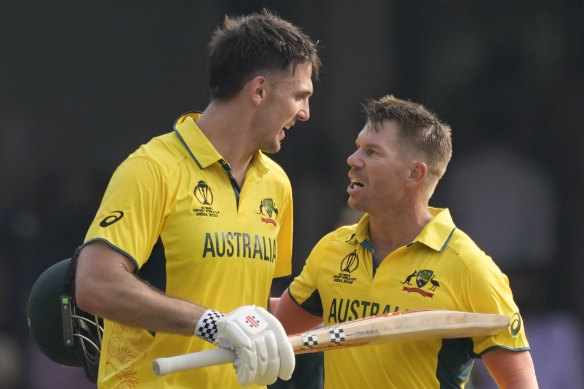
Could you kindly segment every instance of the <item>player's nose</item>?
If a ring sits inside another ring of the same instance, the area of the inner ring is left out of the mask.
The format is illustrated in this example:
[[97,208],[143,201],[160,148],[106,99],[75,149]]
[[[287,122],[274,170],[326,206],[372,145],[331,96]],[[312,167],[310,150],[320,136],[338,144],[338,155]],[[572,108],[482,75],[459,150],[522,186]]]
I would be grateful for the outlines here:
[[357,150],[347,157],[347,164],[352,167],[357,167],[361,165],[360,160],[358,157],[358,151],[360,150]]
[[310,115],[310,111],[308,99],[307,98],[304,102],[297,115],[299,121],[306,121],[309,119]]

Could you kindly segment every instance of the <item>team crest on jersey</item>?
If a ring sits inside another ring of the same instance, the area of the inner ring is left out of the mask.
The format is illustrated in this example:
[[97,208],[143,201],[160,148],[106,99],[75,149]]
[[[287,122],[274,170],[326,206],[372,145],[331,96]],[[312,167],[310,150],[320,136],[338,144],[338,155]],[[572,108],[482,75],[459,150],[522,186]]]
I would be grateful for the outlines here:
[[261,216],[261,221],[267,223],[271,224],[275,227],[277,224],[275,219],[277,218],[278,214],[278,210],[272,198],[266,198],[260,201],[259,210],[259,214],[263,216]]
[[[405,280],[400,283],[404,284],[402,290],[409,293],[413,292],[418,293],[424,297],[433,298],[435,290],[440,287],[440,283],[435,279],[435,274],[433,270],[425,269],[423,270],[415,270],[410,274],[406,276]],[[405,285],[412,285],[412,278],[415,282],[415,286],[411,287]]]
[[193,210],[196,216],[201,216],[218,217],[220,211],[215,211],[212,206],[214,198],[213,193],[210,186],[204,181],[200,180],[195,187],[193,191],[194,196],[197,201],[200,205],[200,207],[195,207]]
[[333,276],[333,281],[346,284],[353,284],[357,277],[352,277],[351,273],[357,269],[359,265],[359,257],[356,250],[354,250],[348,254],[341,260],[340,267],[340,272]]

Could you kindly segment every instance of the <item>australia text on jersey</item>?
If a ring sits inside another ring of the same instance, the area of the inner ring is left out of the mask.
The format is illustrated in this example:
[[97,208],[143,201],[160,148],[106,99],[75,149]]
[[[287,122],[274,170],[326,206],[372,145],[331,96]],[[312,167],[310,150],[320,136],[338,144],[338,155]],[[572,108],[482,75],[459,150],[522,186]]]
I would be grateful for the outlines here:
[[333,298],[330,305],[328,319],[329,323],[341,323],[343,322],[380,314],[385,314],[400,311],[399,306],[392,306],[388,304],[381,304],[377,302],[362,300],[355,300],[340,298]]
[[202,258],[213,257],[239,257],[265,260],[266,261],[275,262],[277,253],[277,241],[269,237],[237,232],[219,232],[211,233],[207,232],[205,235],[205,240]]

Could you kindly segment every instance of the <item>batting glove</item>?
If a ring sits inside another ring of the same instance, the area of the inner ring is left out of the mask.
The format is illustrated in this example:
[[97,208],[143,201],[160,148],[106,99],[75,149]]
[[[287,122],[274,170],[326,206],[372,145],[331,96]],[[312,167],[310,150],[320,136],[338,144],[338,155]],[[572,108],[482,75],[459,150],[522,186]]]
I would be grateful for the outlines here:
[[236,352],[237,357],[233,365],[236,371],[240,386],[247,386],[253,383],[260,385],[268,385],[274,383],[278,377],[284,380],[290,380],[295,366],[295,359],[294,352],[283,327],[279,321],[262,307],[248,306],[242,306],[226,315],[209,309],[202,316],[195,328],[196,335],[221,347],[232,349]]

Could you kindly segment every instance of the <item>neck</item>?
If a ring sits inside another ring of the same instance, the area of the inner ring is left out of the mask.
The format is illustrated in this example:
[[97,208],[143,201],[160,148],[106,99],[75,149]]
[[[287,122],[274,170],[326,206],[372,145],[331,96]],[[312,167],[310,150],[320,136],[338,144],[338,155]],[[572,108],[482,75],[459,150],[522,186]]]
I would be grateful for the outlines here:
[[398,207],[396,211],[382,214],[370,214],[369,223],[369,235],[376,255],[376,259],[380,262],[388,255],[395,250],[412,242],[416,237],[433,217],[430,212],[427,205],[420,205],[410,207]]
[[225,102],[215,101],[211,102],[196,122],[201,130],[221,155],[231,166],[232,174],[241,186],[246,172],[253,156],[257,150],[250,142],[251,125],[249,124],[251,119],[236,101],[230,100]]

